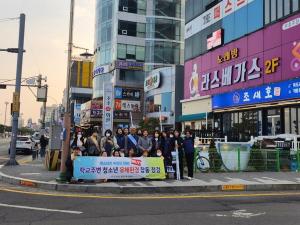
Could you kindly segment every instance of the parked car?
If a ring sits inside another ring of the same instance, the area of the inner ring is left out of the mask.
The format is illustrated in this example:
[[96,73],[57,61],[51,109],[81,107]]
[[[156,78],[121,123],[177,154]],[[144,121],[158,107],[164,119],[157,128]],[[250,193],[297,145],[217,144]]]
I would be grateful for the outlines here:
[[[32,154],[32,150],[34,149],[35,143],[33,139],[29,136],[17,136],[16,151],[16,153],[31,154]],[[10,153],[10,148],[9,150],[9,155]]]

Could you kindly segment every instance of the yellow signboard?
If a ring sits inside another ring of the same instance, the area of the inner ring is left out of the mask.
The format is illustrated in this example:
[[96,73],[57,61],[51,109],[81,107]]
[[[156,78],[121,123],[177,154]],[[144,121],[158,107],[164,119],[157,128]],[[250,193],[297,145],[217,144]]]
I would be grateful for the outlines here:
[[13,112],[19,112],[20,110],[20,93],[18,92],[14,92],[13,95],[12,111]]
[[222,185],[222,191],[241,191],[245,190],[245,185],[241,184],[233,184],[231,185]]

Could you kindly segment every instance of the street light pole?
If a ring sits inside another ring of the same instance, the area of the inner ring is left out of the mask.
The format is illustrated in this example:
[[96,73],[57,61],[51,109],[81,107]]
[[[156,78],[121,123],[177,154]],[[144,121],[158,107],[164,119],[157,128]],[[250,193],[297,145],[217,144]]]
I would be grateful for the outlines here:
[[[21,88],[21,86],[22,66],[23,62],[24,42],[25,26],[25,14],[20,14],[19,34],[18,49],[17,65],[16,76],[16,84],[14,96],[14,100],[18,100],[13,103],[19,105],[19,101]],[[19,107],[17,107],[18,109],[13,112],[13,119],[12,132],[10,150],[10,158],[8,162],[5,165],[9,166],[18,165],[18,163],[16,160],[16,145],[18,129]]]
[[75,0],[71,0],[70,3],[70,13],[69,32],[68,53],[67,71],[66,88],[66,95],[67,101],[66,110],[64,114],[64,134],[61,158],[61,163],[59,179],[58,177],[57,180],[59,182],[65,182],[66,180],[66,168],[65,163],[67,159],[69,154],[70,142],[71,119],[70,111],[70,88],[71,66],[72,55],[73,39],[73,32],[74,16],[74,12]]

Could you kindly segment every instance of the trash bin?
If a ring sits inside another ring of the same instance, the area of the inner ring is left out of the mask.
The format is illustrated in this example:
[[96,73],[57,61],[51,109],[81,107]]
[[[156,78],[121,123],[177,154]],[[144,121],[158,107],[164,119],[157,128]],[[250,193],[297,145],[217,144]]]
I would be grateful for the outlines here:
[[298,171],[298,167],[297,156],[296,154],[291,154],[290,159],[291,157],[290,163],[290,167],[291,171],[296,172]]

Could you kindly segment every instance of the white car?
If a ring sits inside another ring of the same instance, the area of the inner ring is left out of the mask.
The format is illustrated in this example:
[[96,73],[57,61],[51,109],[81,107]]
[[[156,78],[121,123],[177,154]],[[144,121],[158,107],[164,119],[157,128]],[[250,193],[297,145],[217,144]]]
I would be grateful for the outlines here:
[[16,151],[16,152],[20,152],[24,153],[31,154],[33,149],[34,149],[35,143],[30,136],[17,136]]

